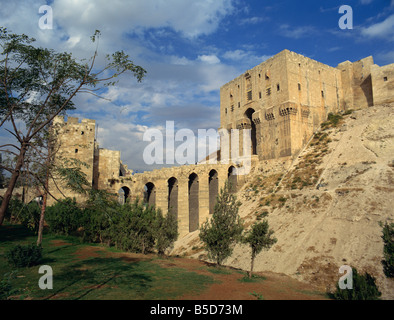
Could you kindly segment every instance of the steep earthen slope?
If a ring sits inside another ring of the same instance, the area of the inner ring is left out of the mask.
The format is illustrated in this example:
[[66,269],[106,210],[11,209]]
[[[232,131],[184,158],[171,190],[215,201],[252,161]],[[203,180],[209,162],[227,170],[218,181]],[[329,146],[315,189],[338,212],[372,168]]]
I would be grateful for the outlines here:
[[[265,217],[274,231],[278,241],[270,250],[262,252],[255,260],[255,271],[267,271],[286,274],[298,279],[312,283],[324,290],[333,289],[340,276],[338,270],[341,265],[352,265],[361,273],[366,271],[375,276],[384,298],[394,299],[394,283],[384,276],[381,262],[383,255],[382,229],[378,222],[394,222],[394,104],[355,111],[338,122],[337,127],[328,122],[312,141],[293,162],[261,163],[249,176],[247,182],[236,196],[242,203],[240,214],[248,227],[257,219]],[[186,254],[192,257],[204,259],[207,255],[201,248],[197,231],[178,241],[172,253]],[[237,245],[231,258],[226,261],[227,265],[244,269],[249,269],[250,253],[246,246]]]

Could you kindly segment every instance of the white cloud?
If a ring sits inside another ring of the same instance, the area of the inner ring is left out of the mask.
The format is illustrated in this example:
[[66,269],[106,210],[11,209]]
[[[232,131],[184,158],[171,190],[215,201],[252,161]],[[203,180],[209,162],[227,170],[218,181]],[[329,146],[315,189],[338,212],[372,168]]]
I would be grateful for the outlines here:
[[205,34],[209,34],[216,30],[222,18],[233,10],[232,1],[228,0],[218,0],[214,1],[208,0],[199,1],[189,0],[169,0],[165,1],[149,0],[138,1],[116,0],[109,1],[105,0],[80,0],[76,1],[64,0],[55,0],[53,7],[56,13],[59,25],[63,27],[68,26],[67,29],[72,29],[74,33],[83,30],[92,32],[91,28],[94,26],[98,29],[105,31],[120,32],[126,30],[133,30],[136,28],[162,28],[169,27],[187,37],[195,37]]
[[308,26],[292,27],[287,24],[284,24],[279,27],[280,34],[286,37],[291,38],[297,39],[313,35],[316,31],[314,27],[312,26]]
[[255,16],[253,17],[247,18],[240,20],[239,24],[241,25],[250,24],[256,24],[260,23],[264,21],[268,21],[270,19],[267,17],[261,17]]
[[199,57],[198,55],[198,60],[202,61],[203,63],[210,64],[216,64],[220,63],[220,59],[215,55],[200,55]]
[[386,38],[390,40],[394,40],[394,14],[392,15],[391,15],[383,21],[372,25],[361,30],[361,34],[367,37],[376,38]]
[[227,60],[239,63],[239,64],[242,69],[240,72],[255,66],[263,62],[271,57],[270,55],[256,55],[256,53],[252,50],[247,50],[247,51],[239,49],[238,49],[231,51],[227,51],[223,54],[223,58],[227,59]]
[[248,56],[248,53],[243,50],[236,49],[238,50],[228,51],[223,54],[223,56],[224,58],[237,61],[241,60]]
[[14,1],[0,1],[0,16],[1,24],[16,33],[24,33],[37,39],[37,45],[52,48],[58,51],[67,51],[79,58],[90,58],[96,47],[88,39],[97,28],[103,33],[99,43],[99,57],[97,61],[97,68],[104,65],[103,55],[118,50],[123,50],[128,53],[135,63],[145,68],[148,72],[142,83],[138,83],[132,76],[122,75],[116,85],[107,89],[103,93],[104,100],[88,94],[80,94],[73,100],[78,109],[69,114],[81,118],[94,118],[98,126],[99,142],[101,147],[121,151],[123,161],[128,164],[129,168],[148,169],[143,162],[142,155],[145,144],[142,140],[142,132],[148,128],[164,126],[166,120],[177,120],[175,124],[192,130],[220,127],[219,104],[219,87],[236,76],[241,70],[224,64],[215,48],[204,47],[193,56],[178,52],[176,46],[178,40],[185,46],[192,43],[196,48],[201,36],[211,34],[218,28],[223,17],[231,13],[233,0],[169,0],[165,1],[151,0],[114,0],[110,1],[98,0],[54,0],[51,5],[53,8],[54,30],[40,30],[38,26],[40,4],[36,0]]

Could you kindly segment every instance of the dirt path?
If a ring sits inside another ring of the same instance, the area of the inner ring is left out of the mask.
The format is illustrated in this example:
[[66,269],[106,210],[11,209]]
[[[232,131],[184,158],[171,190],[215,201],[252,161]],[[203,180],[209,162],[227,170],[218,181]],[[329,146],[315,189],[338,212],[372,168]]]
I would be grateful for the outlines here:
[[163,267],[180,267],[192,272],[207,275],[213,277],[215,283],[209,286],[207,290],[200,294],[187,294],[177,299],[182,300],[255,300],[259,298],[266,300],[323,300],[327,299],[323,292],[319,292],[311,286],[293,279],[283,274],[278,274],[266,272],[263,273],[259,272],[254,274],[258,277],[252,282],[246,282],[241,280],[245,277],[245,273],[232,268],[221,268],[217,270],[214,266],[205,262],[193,259],[181,258],[172,258],[167,260],[156,260]]
[[219,268],[209,263],[197,259],[176,257],[160,258],[153,254],[146,255],[133,253],[119,252],[108,252],[106,247],[94,246],[89,246],[78,249],[74,255],[79,259],[93,258],[98,257],[111,257],[120,258],[124,261],[131,264],[141,261],[147,261],[157,264],[163,268],[181,268],[193,272],[211,277],[213,280],[213,284],[208,285],[207,289],[201,293],[197,294],[193,293],[188,293],[176,298],[176,300],[255,300],[259,299],[270,300],[321,300],[326,299],[324,292],[320,292],[308,284],[303,283],[283,274],[279,274],[267,272],[257,272],[253,274],[256,276],[251,282],[243,280],[246,274],[245,272],[234,268],[224,267]]

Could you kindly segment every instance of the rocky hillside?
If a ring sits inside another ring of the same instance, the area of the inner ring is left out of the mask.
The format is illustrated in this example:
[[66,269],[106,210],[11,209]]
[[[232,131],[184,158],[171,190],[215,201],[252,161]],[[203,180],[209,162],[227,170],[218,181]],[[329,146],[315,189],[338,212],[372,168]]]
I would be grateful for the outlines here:
[[[366,271],[375,276],[385,299],[394,299],[394,284],[384,276],[381,263],[383,252],[382,229],[378,222],[394,222],[394,104],[354,111],[342,116],[333,116],[326,122],[296,159],[283,165],[276,166],[263,164],[255,167],[237,196],[242,203],[240,214],[248,227],[255,221],[266,217],[278,240],[270,250],[262,252],[255,260],[255,270],[282,273],[312,284],[323,290],[332,290],[340,277],[338,270],[341,265],[352,265],[361,273]],[[172,254],[186,255],[194,258],[207,259],[199,240],[197,231],[178,241]],[[237,246],[231,258],[226,261],[227,265],[244,269],[249,269],[250,253],[246,246]]]

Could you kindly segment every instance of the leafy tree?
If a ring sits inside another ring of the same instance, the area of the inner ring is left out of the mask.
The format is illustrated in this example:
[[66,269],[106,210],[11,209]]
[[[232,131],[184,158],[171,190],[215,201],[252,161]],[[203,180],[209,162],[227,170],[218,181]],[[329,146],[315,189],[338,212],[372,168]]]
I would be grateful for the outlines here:
[[207,220],[201,227],[199,237],[203,241],[205,249],[207,250],[209,258],[215,261],[217,265],[221,265],[224,260],[232,254],[233,247],[238,240],[240,240],[243,229],[243,224],[238,214],[239,207],[241,203],[237,201],[235,196],[230,189],[227,181],[225,185],[220,191],[211,219]]
[[83,238],[85,241],[105,243],[110,244],[113,240],[113,236],[111,233],[111,228],[117,220],[117,216],[119,215],[119,205],[115,200],[115,195],[104,190],[96,190],[92,188],[87,190],[88,198],[84,205],[83,216],[81,224],[83,231]]
[[123,205],[116,216],[115,216],[117,220],[111,225],[111,238],[119,249],[134,252],[140,252],[145,254],[153,249],[155,244],[154,232],[155,220],[157,214],[154,206],[146,206],[140,201],[136,200],[134,203]]
[[159,255],[164,255],[166,250],[171,247],[178,237],[178,225],[177,220],[175,215],[170,212],[164,217],[161,210],[157,210],[154,227],[155,246],[157,250]]
[[249,245],[251,249],[251,267],[249,275],[250,279],[252,276],[253,269],[255,257],[264,249],[268,249],[277,242],[277,239],[272,237],[274,231],[269,229],[269,226],[267,220],[261,221],[263,222],[253,224],[251,229],[248,234],[244,237],[243,241]]
[[79,194],[86,194],[89,187],[91,187],[86,177],[86,174],[82,171],[82,167],[89,167],[85,163],[77,159],[71,158],[63,158],[59,151],[61,146],[57,140],[55,127],[51,126],[50,128],[45,128],[33,138],[29,149],[26,154],[24,166],[26,169],[23,173],[25,180],[31,188],[35,188],[42,197],[41,208],[38,230],[37,245],[41,245],[44,226],[48,195],[57,200],[49,189],[49,184],[51,180],[53,188],[55,188],[66,198],[62,190],[64,188]]
[[388,224],[386,221],[385,225],[381,224],[382,228],[382,238],[384,242],[384,253],[383,251],[384,256],[384,260],[382,261],[383,267],[384,272],[386,276],[391,278],[394,277],[394,223]]
[[67,198],[59,201],[53,205],[46,208],[46,217],[45,219],[49,227],[49,232],[56,234],[69,235],[76,231],[80,227],[82,222],[83,210],[79,208],[75,200],[74,199]]
[[[63,114],[69,110],[76,109],[72,101],[79,93],[88,93],[98,96],[104,87],[115,85],[117,77],[126,72],[131,72],[140,82],[146,73],[142,67],[135,65],[122,50],[106,56],[106,65],[100,70],[95,70],[95,64],[98,54],[97,47],[91,59],[83,61],[76,61],[70,53],[58,53],[50,49],[32,46],[35,40],[23,34],[21,35],[10,33],[6,28],[0,27],[0,127],[6,123],[10,124],[11,129],[6,129],[15,139],[16,143],[10,143],[0,146],[1,151],[15,156],[15,164],[11,167],[0,166],[5,170],[9,171],[11,175],[0,209],[0,225],[2,224],[11,196],[24,165],[27,151],[31,148],[34,139],[39,133],[50,125],[55,116]],[[94,43],[101,34],[97,30],[91,38]],[[17,125],[17,121],[23,124],[22,126]]]

